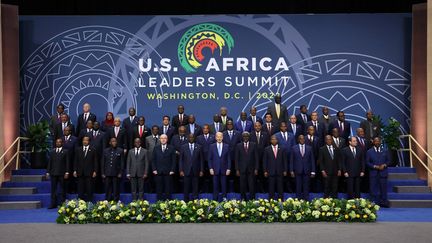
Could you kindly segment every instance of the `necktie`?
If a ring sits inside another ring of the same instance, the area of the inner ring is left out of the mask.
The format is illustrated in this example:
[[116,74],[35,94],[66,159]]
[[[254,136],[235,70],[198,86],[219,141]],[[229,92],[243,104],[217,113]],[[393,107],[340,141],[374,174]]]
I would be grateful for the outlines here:
[[256,122],[256,116],[252,116],[253,123],[255,124]]
[[273,149],[274,157],[277,158],[277,147],[275,146],[273,146]]
[[193,155],[194,147],[193,149],[193,144],[190,144],[190,151],[191,155]]
[[332,146],[328,146],[328,148],[331,158],[334,159],[334,155],[333,151]]
[[183,122],[183,114],[180,114],[179,116],[179,120],[182,125]]
[[162,146],[162,152],[165,152],[166,148],[165,146],[166,145]]
[[363,138],[360,138],[359,136],[360,143],[362,147],[364,147],[364,143]]
[[314,121],[313,124],[315,128],[315,131],[318,132],[318,127],[316,121]]
[[205,135],[205,140],[208,141],[208,134]]
[[269,135],[271,132],[271,125],[272,124],[268,123],[267,124]]
[[139,133],[140,137],[142,137],[143,131],[143,126],[140,126],[140,130]]
[[163,133],[166,134],[167,130],[167,126],[164,126],[164,130]]
[[157,136],[154,136],[154,143],[156,146],[157,140]]
[[283,141],[284,139],[286,141],[287,140],[284,132],[282,132]]
[[215,129],[217,133],[219,130],[219,123],[215,123]]
[[223,124],[225,125],[226,123],[226,116],[223,116],[222,119]]
[[309,139],[311,142],[312,144],[313,140],[313,136],[309,135]]
[[93,138],[95,138],[97,134],[96,131],[93,131]]
[[60,153],[60,148],[57,148],[57,151],[55,152]]
[[180,140],[183,142],[184,139],[183,136],[180,136]]
[[115,127],[115,137],[117,137],[119,132],[119,127]]
[[301,156],[303,157],[304,155],[304,145],[300,145]]
[[139,148],[136,148],[135,156],[138,157],[139,153]]
[[340,122],[341,131],[343,132],[344,130],[344,126],[343,122]]
[[337,148],[338,146],[339,148],[339,138],[336,138],[335,143]]
[[296,134],[296,126],[297,125],[293,124],[292,125],[293,134]]
[[62,132],[66,126],[66,123],[61,123],[63,124],[62,127]]
[[242,121],[242,131],[245,131],[245,123],[246,122]]
[[217,144],[218,152],[219,157],[221,157],[222,152],[221,143],[219,143]]
[[304,123],[307,123],[307,118],[305,114],[302,114],[303,119]]
[[232,131],[229,131],[229,135],[231,141],[232,138]]
[[355,148],[352,148],[352,152],[354,159],[356,155],[356,153]]
[[130,123],[132,124],[134,119],[135,118],[131,116],[130,119]]
[[87,147],[84,147],[84,157],[86,157],[87,153],[87,149],[88,151]]
[[193,133],[194,133],[195,128],[194,125],[195,124],[190,124],[190,132]]
[[246,154],[248,151],[248,143],[244,143],[244,147]]
[[280,108],[279,104],[275,104],[277,118],[279,118],[280,114]]
[[257,140],[258,145],[260,142],[260,134],[258,131],[256,134]]

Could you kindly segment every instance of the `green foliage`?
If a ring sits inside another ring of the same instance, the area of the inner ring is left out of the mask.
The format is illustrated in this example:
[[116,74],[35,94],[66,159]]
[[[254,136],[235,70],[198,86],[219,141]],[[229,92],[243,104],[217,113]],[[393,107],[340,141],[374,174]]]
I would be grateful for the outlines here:
[[244,222],[261,223],[284,222],[314,222],[318,221],[335,222],[375,222],[377,218],[377,212],[380,207],[366,199],[354,199],[350,200],[340,199],[325,199],[321,198],[307,201],[290,198],[284,201],[261,199],[248,201],[232,200],[219,202],[206,199],[197,200],[186,202],[179,200],[161,201],[151,204],[147,201],[134,201],[129,204],[111,201],[100,201],[95,204],[89,203],[78,199],[67,201],[58,209],[57,223],[63,224],[106,223],[201,223]]
[[381,117],[379,115],[375,115],[372,120],[379,122],[381,129],[383,139],[383,143],[385,143],[386,144],[388,149],[395,150],[399,149],[401,147],[399,137],[401,135],[400,124],[395,118],[391,117],[388,119],[387,124],[384,124]]
[[43,121],[38,122],[29,126],[27,132],[27,137],[29,138],[29,142],[32,148],[32,152],[45,152],[49,150],[49,135],[50,137],[49,125],[47,121],[43,120]]

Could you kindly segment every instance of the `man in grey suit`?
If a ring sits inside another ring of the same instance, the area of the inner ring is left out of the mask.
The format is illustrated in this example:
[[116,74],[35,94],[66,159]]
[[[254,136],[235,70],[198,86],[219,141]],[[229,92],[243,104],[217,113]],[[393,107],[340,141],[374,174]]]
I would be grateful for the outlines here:
[[[130,180],[131,184],[132,200],[143,200],[144,190],[144,179],[146,179],[148,174],[148,168],[149,166],[147,150],[141,147],[141,141],[138,137],[134,141],[134,148],[130,149],[128,154],[126,172],[127,170],[127,178]],[[138,199],[137,196],[137,190],[138,192]]]
[[269,113],[272,115],[274,123],[275,122],[279,127],[280,122],[288,122],[289,117],[288,116],[287,108],[286,106],[281,104],[281,98],[280,94],[276,94],[274,97],[274,100],[275,102],[268,106],[267,113]]
[[[150,166],[152,165],[152,161],[153,151],[156,146],[160,145],[159,133],[159,129],[157,125],[153,125],[151,131],[151,135],[146,137],[145,142],[145,147],[147,151],[147,155],[149,164]],[[144,186],[147,192],[148,191],[152,191],[154,183],[154,177],[152,173],[148,174],[148,178],[149,177],[146,181]],[[149,170],[152,171],[153,169]]]

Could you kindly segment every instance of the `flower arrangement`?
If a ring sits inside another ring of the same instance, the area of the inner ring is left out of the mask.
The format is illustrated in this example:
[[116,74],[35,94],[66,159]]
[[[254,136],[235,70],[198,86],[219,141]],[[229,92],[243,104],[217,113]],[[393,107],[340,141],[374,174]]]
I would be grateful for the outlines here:
[[323,198],[315,199],[310,202],[297,199],[289,198],[286,200],[260,199],[248,201],[232,200],[227,200],[220,202],[204,199],[195,200],[187,202],[180,200],[161,201],[151,204],[147,201],[133,201],[128,204],[111,201],[100,201],[94,204],[75,199],[65,202],[58,210],[57,223],[66,224],[105,223],[186,223],[219,222],[263,222],[267,223],[276,222],[315,222],[319,221],[336,222],[375,222],[377,218],[377,213],[379,206],[366,199],[351,199],[353,200]]

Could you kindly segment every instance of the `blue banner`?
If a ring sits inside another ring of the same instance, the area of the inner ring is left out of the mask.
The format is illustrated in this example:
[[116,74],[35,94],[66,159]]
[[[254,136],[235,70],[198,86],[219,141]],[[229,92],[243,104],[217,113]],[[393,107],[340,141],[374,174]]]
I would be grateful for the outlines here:
[[198,16],[20,16],[21,86],[21,131],[30,125],[55,113],[56,104],[64,103],[73,123],[81,111],[84,102],[90,103],[99,120],[103,120],[106,112],[111,110],[117,116],[126,117],[129,107],[136,107],[138,115],[145,115],[148,125],[161,124],[162,116],[176,114],[177,105],[182,104],[186,109],[185,113],[195,115],[199,124],[210,122],[221,106],[227,106],[230,116],[237,119],[241,111],[249,111],[251,106],[256,106],[260,115],[264,114],[268,105],[273,101],[273,95],[280,92],[290,114],[298,113],[299,105],[306,104],[310,112],[327,105],[333,114],[342,109],[354,130],[364,118],[366,110],[371,109],[384,118],[394,117],[401,122],[404,130],[410,130],[410,94],[411,14],[337,14],[333,15],[220,15]]

